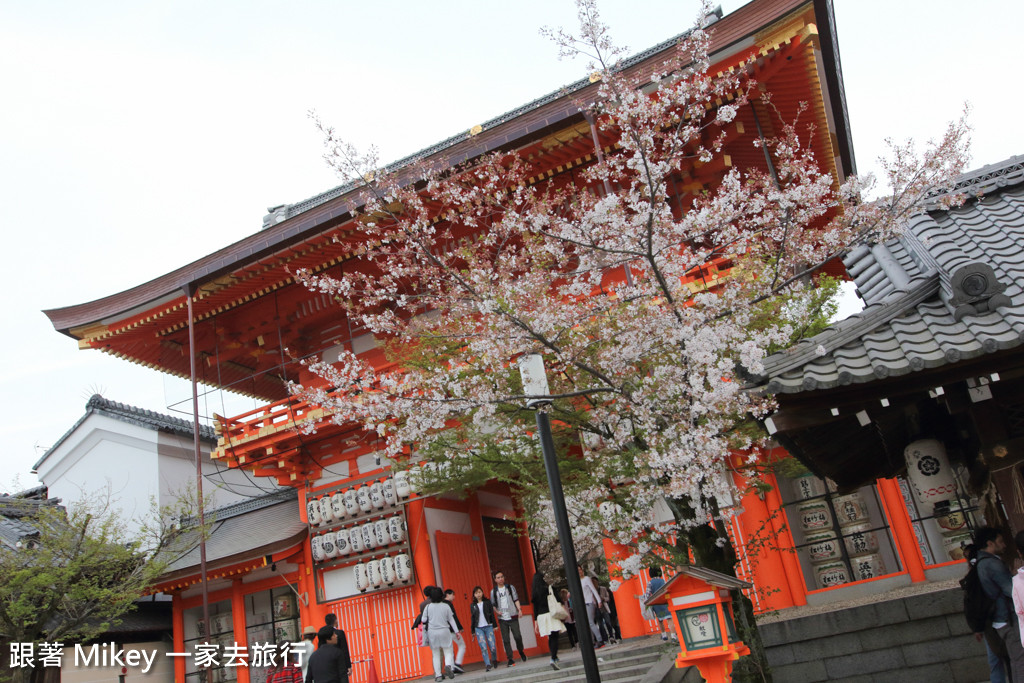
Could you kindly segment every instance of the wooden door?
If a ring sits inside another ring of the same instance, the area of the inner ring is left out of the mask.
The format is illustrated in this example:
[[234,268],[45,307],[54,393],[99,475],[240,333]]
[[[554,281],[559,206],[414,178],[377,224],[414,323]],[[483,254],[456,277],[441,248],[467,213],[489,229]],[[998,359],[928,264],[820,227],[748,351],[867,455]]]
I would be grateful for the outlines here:
[[455,591],[454,605],[468,646],[466,661],[483,661],[478,648],[471,645],[475,642],[470,621],[470,606],[472,598],[472,591],[475,586],[481,586],[488,595],[491,583],[488,569],[483,551],[483,540],[473,536],[436,531],[436,543],[440,568],[440,579],[445,589],[451,589]]

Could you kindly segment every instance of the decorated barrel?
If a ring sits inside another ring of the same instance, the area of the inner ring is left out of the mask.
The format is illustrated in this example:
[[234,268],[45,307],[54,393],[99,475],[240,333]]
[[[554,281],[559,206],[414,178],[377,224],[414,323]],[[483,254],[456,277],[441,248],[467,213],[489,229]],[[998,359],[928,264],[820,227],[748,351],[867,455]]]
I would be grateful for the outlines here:
[[829,529],[833,528],[833,520],[827,504],[822,500],[807,501],[809,502],[800,503],[797,507],[798,518],[802,528],[805,533]]
[[288,594],[276,596],[273,603],[273,614],[275,619],[284,619],[296,616],[295,603],[294,595]]
[[863,555],[877,552],[879,547],[878,540],[876,533],[871,530],[871,522],[863,522],[858,524],[854,524],[843,528],[844,539],[848,553],[851,557]]
[[850,562],[854,575],[854,580],[863,580],[875,578],[884,575],[885,571],[884,564],[880,555],[876,553],[851,558]]
[[806,537],[808,559],[813,563],[818,563],[841,558],[842,554],[838,538],[834,532],[826,530],[827,531],[820,531],[809,534]]
[[847,583],[851,580],[845,563],[841,561],[822,562],[814,568],[819,587],[823,588],[827,588]]
[[952,500],[956,497],[956,481],[943,443],[936,439],[923,439],[912,442],[905,448],[904,453],[907,469],[907,476],[911,489],[920,504],[930,507],[940,502]]
[[944,530],[943,535],[947,532],[957,532],[963,529],[967,526],[967,512],[959,501],[955,500],[953,501],[940,503],[935,506],[934,510],[936,523]]
[[797,498],[801,500],[808,499],[824,495],[826,491],[825,483],[819,478],[811,474],[807,474],[796,478],[792,482],[794,492]]
[[972,534],[969,532],[955,532],[948,535],[943,534],[943,547],[945,552],[950,559],[957,561],[965,558],[965,553],[964,546],[972,542]]
[[858,492],[845,495],[833,497],[833,506],[841,527],[858,524],[868,520],[868,512],[862,496]]

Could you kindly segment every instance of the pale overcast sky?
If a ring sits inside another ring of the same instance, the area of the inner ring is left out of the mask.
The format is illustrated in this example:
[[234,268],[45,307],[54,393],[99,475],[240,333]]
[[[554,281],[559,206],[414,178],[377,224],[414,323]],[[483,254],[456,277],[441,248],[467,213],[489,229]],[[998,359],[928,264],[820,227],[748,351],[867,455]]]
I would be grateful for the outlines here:
[[[555,48],[537,34],[541,25],[573,27],[575,9],[568,0],[522,1],[514,4],[471,2],[217,1],[0,1],[0,189],[7,260],[0,386],[2,393],[0,493],[19,475],[21,487],[35,485],[30,466],[81,416],[91,393],[153,410],[189,410],[187,385],[94,351],[78,351],[75,342],[54,331],[40,309],[83,303],[145,282],[259,230],[266,207],[305,199],[338,183],[320,159],[320,140],[305,113],[313,108],[360,147],[376,143],[385,159],[400,158],[585,76],[584,64],[557,61]],[[931,0],[836,0],[836,19],[856,156],[860,172],[871,171],[887,137],[936,137],[967,101],[973,105],[974,168],[1024,152],[1024,134],[1015,120],[1024,103],[1017,86],[1024,3],[994,0],[971,3]],[[618,43],[639,51],[688,28],[696,13],[696,1],[607,0],[601,10]],[[254,406],[244,401],[226,409],[232,415]],[[216,398],[205,410],[224,412]],[[722,2],[727,13],[744,3]]]

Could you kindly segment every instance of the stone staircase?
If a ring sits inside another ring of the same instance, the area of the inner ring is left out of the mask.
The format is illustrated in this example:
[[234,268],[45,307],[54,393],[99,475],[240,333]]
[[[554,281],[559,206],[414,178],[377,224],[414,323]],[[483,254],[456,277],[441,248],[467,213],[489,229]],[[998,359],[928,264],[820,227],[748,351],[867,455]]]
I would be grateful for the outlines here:
[[775,683],[811,683],[819,681],[846,683],[874,683],[920,681],[951,683],[973,683],[990,680],[984,645],[975,641],[963,618],[962,591],[957,587],[888,599],[877,595],[877,601],[770,622],[760,620],[759,627]]
[[[702,680],[699,676],[693,677],[696,671],[674,669],[674,660],[679,648],[675,643],[667,644],[655,637],[633,639],[597,651],[602,683],[697,683]],[[501,665],[490,672],[479,670],[470,670],[464,675],[456,676],[456,682],[473,683],[481,682],[522,683],[545,683],[582,682],[586,680],[581,657],[578,650],[566,652],[560,652],[560,670],[551,670],[547,656],[537,656],[524,663],[518,662],[512,669]]]

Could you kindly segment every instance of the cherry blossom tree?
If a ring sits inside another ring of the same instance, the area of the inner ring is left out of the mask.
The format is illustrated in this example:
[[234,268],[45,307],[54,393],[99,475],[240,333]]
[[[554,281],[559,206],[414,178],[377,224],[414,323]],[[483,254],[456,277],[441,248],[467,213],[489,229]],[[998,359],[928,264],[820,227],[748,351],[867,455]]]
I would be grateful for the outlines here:
[[[744,390],[744,376],[760,374],[765,356],[820,329],[835,287],[818,288],[820,267],[855,245],[887,239],[928,202],[956,200],[947,192],[967,161],[968,127],[962,118],[922,152],[901,145],[886,170],[889,189],[871,202],[872,178],[851,178],[840,187],[810,151],[814,128],[797,120],[776,122],[777,137],[757,141],[771,161],[769,168],[730,168],[717,183],[679,199],[672,183],[687,169],[723,155],[725,128],[757,92],[749,73],[709,74],[709,32],[697,25],[653,77],[640,80],[625,70],[592,1],[579,0],[579,34],[549,31],[564,57],[587,57],[600,91],[594,104],[579,103],[589,121],[618,143],[617,150],[583,169],[577,183],[532,182],[535,162],[508,151],[454,166],[432,159],[415,166],[416,182],[383,170],[375,153],[361,154],[323,123],[327,160],[343,178],[362,182],[361,229],[342,274],[295,273],[310,289],[337,297],[352,322],[369,329],[386,348],[391,364],[380,370],[346,352],[334,363],[311,363],[324,385],[293,388],[325,408],[339,425],[356,423],[377,434],[396,469],[426,461],[421,475],[429,490],[462,490],[491,479],[507,481],[519,491],[536,533],[549,532],[545,480],[515,359],[540,352],[546,361],[554,402],[545,407],[556,426],[566,492],[579,536],[607,536],[635,551],[620,566],[632,574],[659,548],[669,549],[695,529],[723,548],[724,525],[707,525],[730,514],[721,502],[738,493],[727,472],[737,451],[755,458],[759,435],[748,426],[774,408],[772,397]],[[650,510],[670,509],[670,520],[653,525]]]

